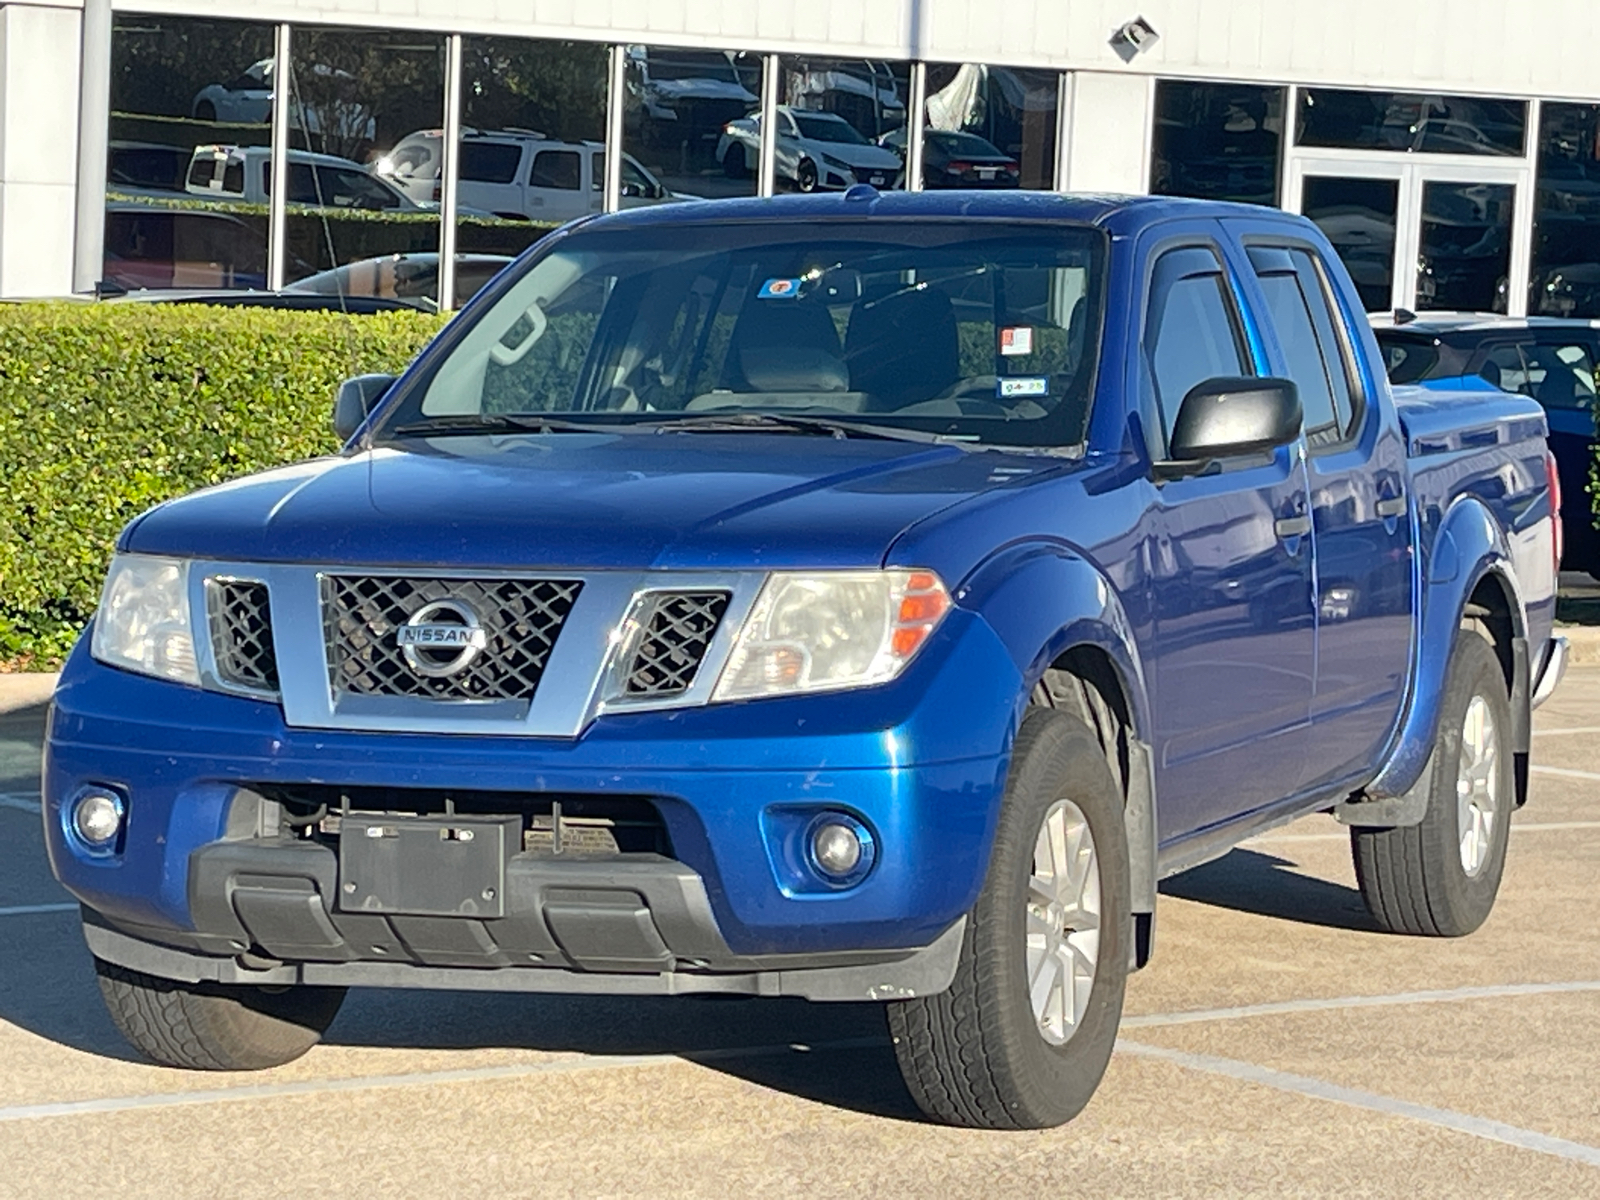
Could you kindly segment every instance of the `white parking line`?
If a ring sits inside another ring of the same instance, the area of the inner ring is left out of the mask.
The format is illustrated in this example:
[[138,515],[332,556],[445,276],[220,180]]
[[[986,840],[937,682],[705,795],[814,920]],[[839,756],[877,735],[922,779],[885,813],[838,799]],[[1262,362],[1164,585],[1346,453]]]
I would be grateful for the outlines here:
[[19,916],[72,911],[78,911],[80,907],[76,901],[68,903],[54,903],[0,907],[0,917]]
[[0,1123],[146,1109],[266,1099],[289,1096],[423,1085],[434,1085],[590,1071],[716,1061],[814,1052],[884,1047],[889,1044],[882,1038],[860,1038],[810,1045],[796,1044],[763,1046],[671,1054],[614,1056],[581,1054],[541,1063],[261,1085],[116,1097],[0,1108]]
[[1587,726],[1583,727],[1564,727],[1536,729],[1532,731],[1533,736],[1572,735],[1579,734],[1593,734],[1600,733],[1600,726]]
[[1472,986],[1453,989],[1294,1000],[1225,1008],[1183,1011],[1172,1013],[1125,1016],[1121,1022],[1124,1029],[1164,1027],[1261,1016],[1393,1006],[1546,995],[1600,992],[1600,980]]
[[16,809],[22,811],[36,814],[40,813],[40,804],[37,798],[19,794],[7,793],[0,793],[0,807]]
[[1532,765],[1529,770],[1534,773],[1555,776],[1600,781],[1600,773],[1541,765]]
[[1403,1100],[1240,1061],[1118,1040],[1117,1050],[1136,1056],[1166,1061],[1190,1070],[1218,1075],[1291,1093],[1421,1122],[1468,1135],[1550,1155],[1591,1166],[1600,1167],[1600,1149],[1500,1122]]
[[[1267,846],[1280,844],[1328,841],[1348,841],[1348,831],[1309,834],[1267,834],[1248,839],[1241,845],[1248,846]],[[1514,822],[1510,825],[1513,832],[1549,832],[1600,829],[1600,821],[1540,822]]]

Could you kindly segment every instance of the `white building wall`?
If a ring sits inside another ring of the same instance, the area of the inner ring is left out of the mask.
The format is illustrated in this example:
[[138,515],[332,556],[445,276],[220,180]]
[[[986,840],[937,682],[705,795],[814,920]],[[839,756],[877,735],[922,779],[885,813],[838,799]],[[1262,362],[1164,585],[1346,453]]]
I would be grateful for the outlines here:
[[0,295],[11,297],[63,295],[71,292],[77,158],[78,73],[81,12],[71,6],[0,4]]
[[1073,72],[1068,85],[1064,124],[1065,173],[1060,182],[1065,189],[1082,192],[1142,193],[1147,190],[1149,175],[1148,149],[1152,115],[1153,81],[1144,75],[1086,71]]
[[[739,49],[1064,67],[1135,74],[1207,77],[1600,100],[1600,72],[1594,64],[1600,41],[1600,0],[1258,0],[867,0],[115,0],[119,10],[497,33],[512,35],[690,44]],[[1115,29],[1141,14],[1158,30],[1160,41],[1124,66],[1109,43]]]

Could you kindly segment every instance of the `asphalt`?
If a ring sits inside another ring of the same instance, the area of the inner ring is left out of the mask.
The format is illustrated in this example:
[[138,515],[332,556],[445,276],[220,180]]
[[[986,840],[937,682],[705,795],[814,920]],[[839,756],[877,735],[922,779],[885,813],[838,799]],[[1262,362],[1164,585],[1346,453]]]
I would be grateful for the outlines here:
[[1485,928],[1465,940],[1420,940],[1377,933],[1356,893],[1345,833],[1324,816],[1304,819],[1164,884],[1155,963],[1131,979],[1122,1041],[1099,1093],[1079,1120],[1058,1131],[1000,1134],[945,1129],[921,1121],[898,1079],[880,1010],[757,1000],[587,1000],[442,993],[354,992],[324,1043],[296,1064],[253,1075],[182,1073],[139,1063],[105,1018],[75,916],[44,864],[37,811],[38,751],[45,711],[33,684],[0,679],[0,1196],[378,1195],[733,1196],[808,1192],[886,1196],[1115,1195],[1600,1196],[1600,808],[1600,666],[1579,665],[1537,717],[1530,805],[1516,816],[1502,898]]

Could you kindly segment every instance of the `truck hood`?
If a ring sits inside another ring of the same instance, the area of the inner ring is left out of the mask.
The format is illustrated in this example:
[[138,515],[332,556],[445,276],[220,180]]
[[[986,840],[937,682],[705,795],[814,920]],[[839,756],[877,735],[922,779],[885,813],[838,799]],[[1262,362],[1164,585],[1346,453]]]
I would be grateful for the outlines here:
[[163,504],[129,527],[122,549],[231,561],[507,568],[634,569],[757,569],[769,567],[866,567],[880,564],[888,547],[905,528],[989,488],[1018,485],[1036,473],[1060,469],[1059,459],[966,450],[950,445],[767,434],[563,434],[442,438],[308,462],[221,485]]

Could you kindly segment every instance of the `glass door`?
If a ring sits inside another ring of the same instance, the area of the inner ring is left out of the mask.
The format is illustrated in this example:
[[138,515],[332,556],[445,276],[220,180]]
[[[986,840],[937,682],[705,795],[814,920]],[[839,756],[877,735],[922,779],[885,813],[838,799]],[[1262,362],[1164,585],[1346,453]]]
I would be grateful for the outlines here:
[[1517,236],[1531,197],[1531,173],[1526,167],[1332,152],[1300,153],[1291,160],[1285,206],[1309,217],[1322,229],[1351,273],[1367,312],[1446,310],[1505,312],[1522,303],[1529,268],[1527,239]]

